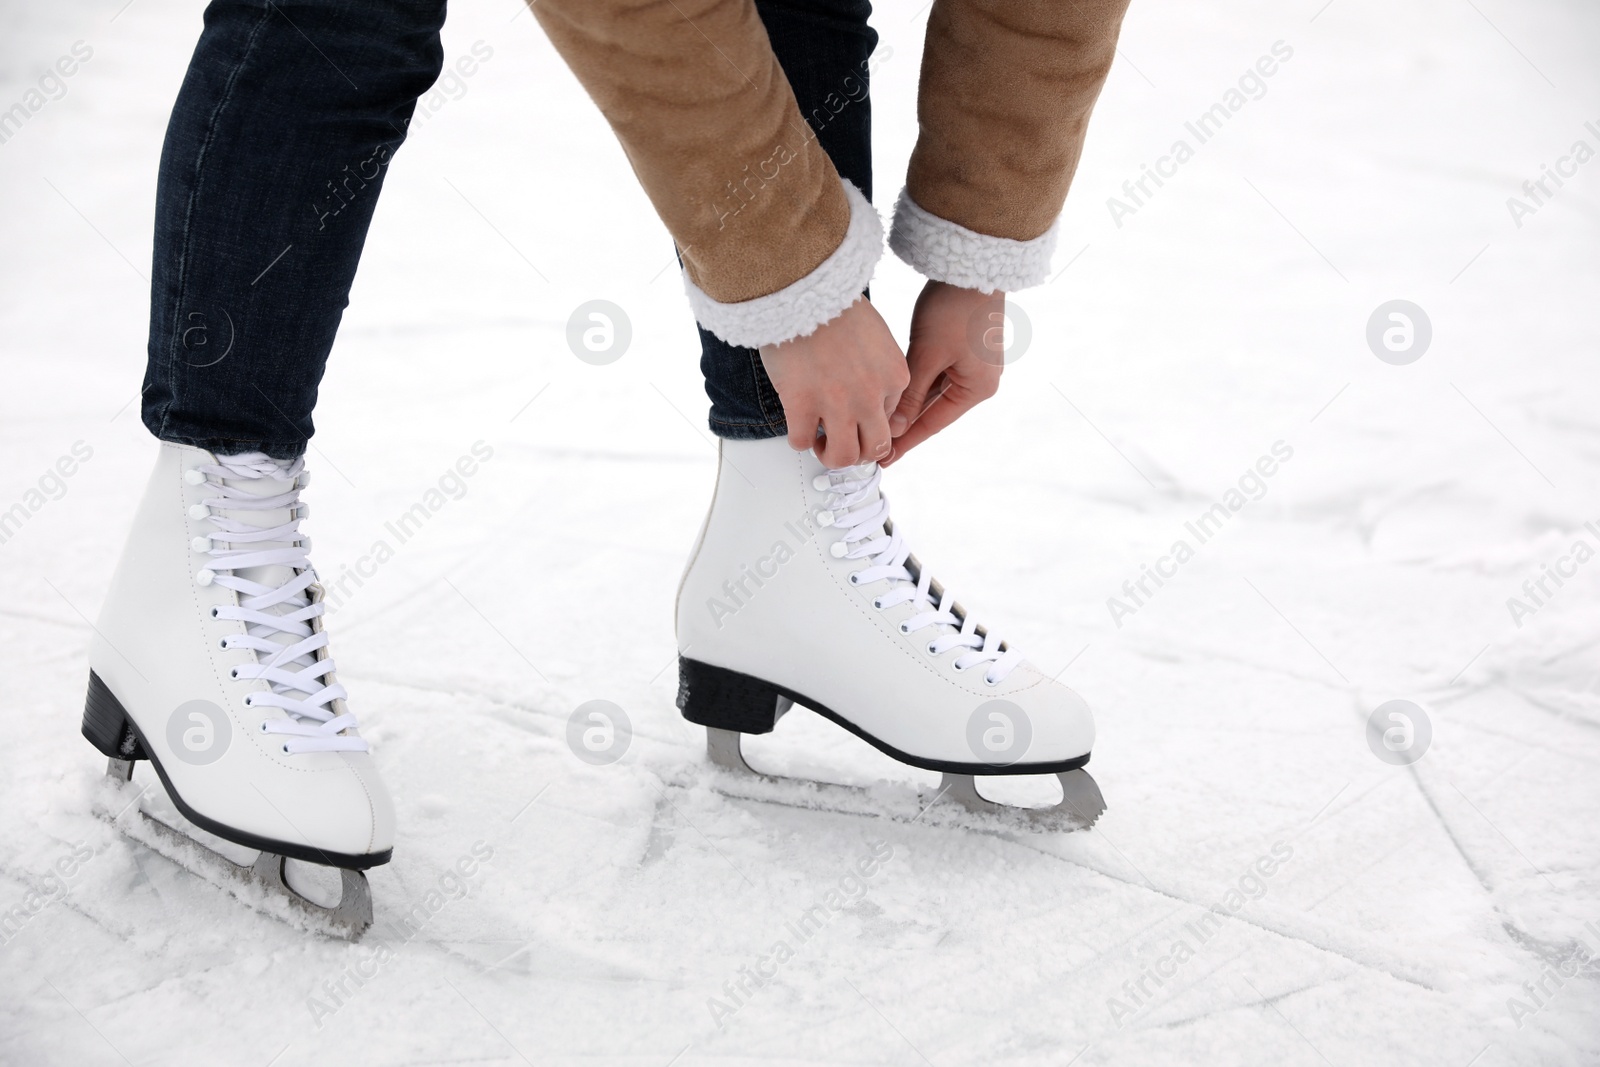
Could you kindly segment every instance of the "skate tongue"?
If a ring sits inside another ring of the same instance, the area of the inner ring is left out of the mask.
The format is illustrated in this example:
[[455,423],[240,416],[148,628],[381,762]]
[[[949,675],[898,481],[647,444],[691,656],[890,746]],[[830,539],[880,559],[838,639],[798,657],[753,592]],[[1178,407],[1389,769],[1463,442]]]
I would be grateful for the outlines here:
[[[230,468],[250,468],[274,472],[255,477],[224,478],[222,482],[235,492],[259,498],[281,496],[295,489],[294,479],[287,476],[289,461],[273,461],[259,454],[249,454],[242,456],[219,457],[219,462]],[[292,520],[292,506],[264,509],[226,508],[217,509],[217,513],[242,525],[262,529],[286,525]],[[295,569],[287,565],[275,564],[265,566],[242,568],[233,572],[240,577],[269,586],[280,586],[297,575]],[[252,542],[243,548],[255,551],[294,547],[291,541],[268,540]]]
[[[297,476],[288,474],[295,461],[272,460],[259,452],[235,456],[218,457],[219,464],[241,475],[222,479],[223,483],[236,493],[258,498],[282,496],[296,491]],[[237,508],[218,508],[215,513],[242,526],[264,529],[291,524],[299,497],[296,492],[293,504],[265,509]],[[297,577],[297,569],[284,563],[238,568],[231,573],[240,578],[274,588],[282,586]],[[293,634],[253,625],[252,631],[274,643],[285,647],[301,640]],[[293,540],[265,540],[239,544],[238,548],[252,552],[296,547]],[[305,600],[297,598],[264,609],[267,614],[285,615],[305,607]],[[315,657],[306,655],[289,662],[299,667],[309,666]],[[283,690],[301,698],[310,694]],[[300,484],[306,480],[303,474],[297,477]],[[219,534],[217,538],[226,541],[226,534]]]

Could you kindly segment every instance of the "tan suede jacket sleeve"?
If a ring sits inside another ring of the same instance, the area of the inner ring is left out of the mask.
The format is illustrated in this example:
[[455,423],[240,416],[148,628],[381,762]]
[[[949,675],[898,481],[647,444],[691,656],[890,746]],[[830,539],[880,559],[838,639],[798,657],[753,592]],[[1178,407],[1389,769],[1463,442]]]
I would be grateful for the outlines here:
[[[883,249],[882,223],[863,195],[840,177],[803,118],[751,0],[536,0],[531,10],[615,131],[646,193],[679,247],[692,308],[701,324],[729,343],[757,347],[808,334],[843,311],[865,289]],[[1081,148],[1087,118],[1111,60],[1125,0],[936,0],[930,18],[919,102],[920,135],[890,245],[926,275],[978,288],[1017,288],[1043,280],[1053,229]]]
[[898,200],[889,245],[899,256],[928,277],[984,291],[1024,289],[1047,279],[1056,236],[1055,226],[1083,149],[1089,118],[1114,58],[1118,34],[1129,0],[935,0],[930,13],[918,97],[919,136],[910,162],[906,187]]

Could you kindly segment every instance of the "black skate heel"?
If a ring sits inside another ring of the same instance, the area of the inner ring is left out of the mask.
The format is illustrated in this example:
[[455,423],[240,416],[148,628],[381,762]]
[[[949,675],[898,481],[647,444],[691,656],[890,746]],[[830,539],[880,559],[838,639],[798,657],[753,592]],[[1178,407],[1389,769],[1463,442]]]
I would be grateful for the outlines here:
[[770,733],[778,719],[794,705],[790,695],[755,677],[680,656],[680,685],[676,703],[685,718],[707,728],[707,752],[712,763],[727,770],[764,778],[743,760],[740,744],[741,735]]
[[132,761],[148,758],[128,719],[125,709],[97,674],[91,670],[82,724],[82,734],[96,749],[113,760],[128,764],[130,772]]
[[676,704],[687,721],[715,729],[739,733],[762,734],[772,732],[777,719],[793,704],[790,698],[768,683],[733,670],[713,666],[680,656],[680,684]]

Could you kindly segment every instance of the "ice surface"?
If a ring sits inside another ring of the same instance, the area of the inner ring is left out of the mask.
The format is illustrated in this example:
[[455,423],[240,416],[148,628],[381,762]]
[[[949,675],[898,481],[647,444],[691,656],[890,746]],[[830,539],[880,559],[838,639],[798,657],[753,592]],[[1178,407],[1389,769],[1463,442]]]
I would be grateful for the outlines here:
[[[333,614],[334,649],[403,820],[394,862],[372,873],[379,927],[362,946],[307,938],[124,841],[91,814],[104,762],[78,735],[89,630],[154,449],[138,420],[154,177],[162,130],[199,26],[199,3],[62,0],[0,12],[0,109],[9,108],[79,39],[94,57],[0,148],[0,510],[12,507],[79,440],[93,456],[0,547],[0,639],[8,691],[0,798],[0,912],[43,900],[0,944],[0,1061],[9,1064],[1229,1064],[1575,1064],[1600,1062],[1596,967],[1527,991],[1582,946],[1599,953],[1600,561],[1586,564],[1519,620],[1506,603],[1600,525],[1596,294],[1600,162],[1587,162],[1518,226],[1506,203],[1581,140],[1600,149],[1600,12],[1575,2],[1135,4],[1068,207],[1054,283],[1020,296],[1035,338],[995,400],[890,473],[897,518],[938,576],[1098,709],[1094,771],[1110,806],[1094,832],[1056,839],[988,835],[728,800],[711,790],[701,732],[676,716],[671,598],[713,479],[692,328],[668,242],[609,133],[527,15],[510,0],[457,5],[445,34],[450,61],[484,40],[494,56],[428,115],[396,160],[324,389],[311,459],[318,567],[334,582],[478,440],[494,457]],[[884,2],[875,100],[881,208],[892,203],[910,147],[923,10]],[[1293,450],[1264,490],[1118,625],[1106,605],[1281,441]],[[1293,52],[1250,100],[1118,226],[1107,206],[1280,40]],[[797,712],[754,755],[856,781],[923,781]],[[621,764],[591,768],[567,749],[567,717],[593,698],[623,706],[636,732]],[[566,317],[590,298],[625,307],[635,339],[616,364],[588,366],[565,347]],[[1411,768],[1381,762],[1366,744],[1367,715],[1397,697],[1427,708],[1433,747]],[[1390,366],[1366,346],[1368,316],[1394,298],[1424,307],[1435,336],[1417,363]],[[849,905],[802,939],[789,932],[883,840],[892,851]],[[887,259],[873,294],[902,335],[918,280]],[[719,1023],[709,1003],[758,965],[772,974]],[[440,878],[478,843],[493,855],[455,896]],[[775,970],[761,959],[782,938],[795,953]],[[406,913],[427,916],[413,937],[392,934]]]

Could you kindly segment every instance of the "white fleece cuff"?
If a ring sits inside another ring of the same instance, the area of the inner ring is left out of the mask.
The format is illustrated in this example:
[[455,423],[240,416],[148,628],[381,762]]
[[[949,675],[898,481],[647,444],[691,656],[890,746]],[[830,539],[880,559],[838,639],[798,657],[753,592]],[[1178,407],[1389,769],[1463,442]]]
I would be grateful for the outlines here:
[[684,282],[692,309],[699,324],[730,345],[753,348],[780,343],[809,334],[841,314],[863,294],[882,255],[884,232],[881,218],[866,197],[850,181],[841,179],[851,210],[850,222],[840,246],[810,273],[778,291],[746,301],[727,303],[716,301],[699,288],[684,271]]
[[1037,285],[1047,280],[1058,231],[1059,219],[1037,238],[1021,241],[982,234],[925,211],[903,188],[896,205],[889,240],[890,248],[905,262],[930,279],[987,293],[998,291],[1012,292]]

